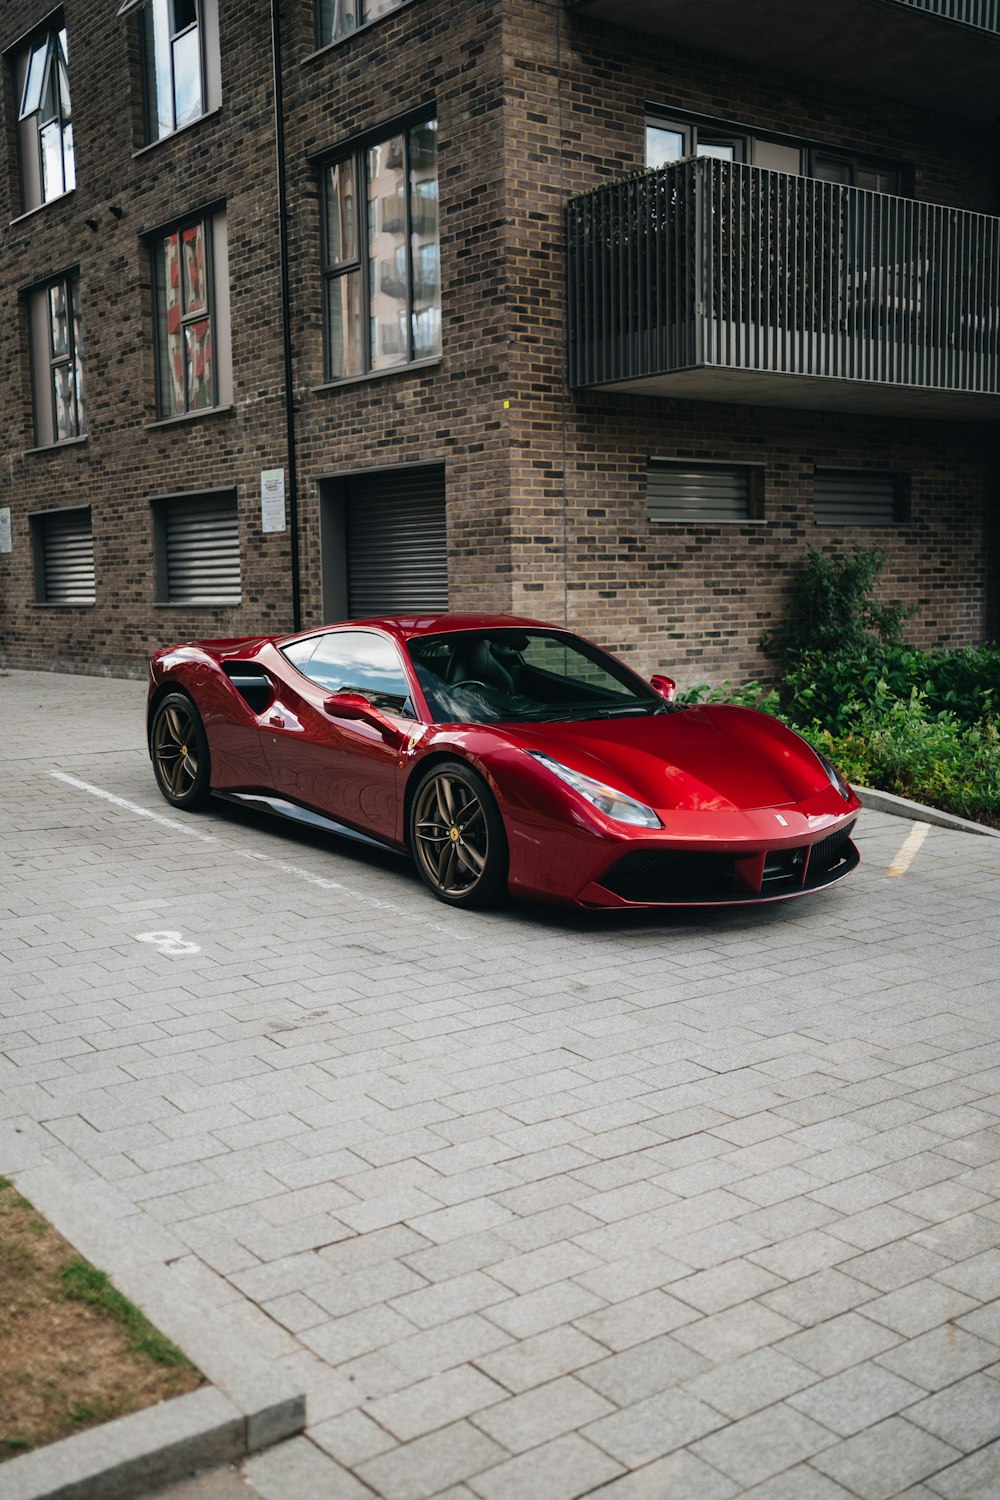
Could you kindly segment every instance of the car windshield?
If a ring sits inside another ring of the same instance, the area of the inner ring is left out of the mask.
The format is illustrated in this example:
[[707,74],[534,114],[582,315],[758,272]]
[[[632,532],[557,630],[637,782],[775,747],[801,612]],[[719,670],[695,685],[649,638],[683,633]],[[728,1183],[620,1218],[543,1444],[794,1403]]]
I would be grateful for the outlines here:
[[667,710],[663,699],[620,663],[582,639],[557,631],[496,628],[425,636],[409,640],[408,649],[418,679],[435,721],[473,723],[573,720],[649,715]]

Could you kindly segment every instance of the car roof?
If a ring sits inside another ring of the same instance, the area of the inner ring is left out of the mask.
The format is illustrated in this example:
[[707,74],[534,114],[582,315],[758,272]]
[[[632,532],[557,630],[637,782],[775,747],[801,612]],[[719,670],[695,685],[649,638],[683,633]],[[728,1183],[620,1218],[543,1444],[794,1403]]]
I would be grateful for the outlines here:
[[375,628],[405,641],[416,637],[443,633],[496,628],[524,628],[562,630],[566,627],[514,615],[442,613],[371,617],[332,622],[319,628],[308,629],[291,636],[279,638],[278,644],[286,645],[292,641],[347,628]]

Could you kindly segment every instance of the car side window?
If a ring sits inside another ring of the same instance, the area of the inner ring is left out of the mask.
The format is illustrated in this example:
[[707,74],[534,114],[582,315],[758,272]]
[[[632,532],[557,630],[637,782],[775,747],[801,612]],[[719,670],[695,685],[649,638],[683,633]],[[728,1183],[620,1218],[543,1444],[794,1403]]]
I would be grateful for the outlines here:
[[383,637],[367,631],[341,631],[319,637],[307,659],[293,661],[298,670],[328,693],[345,692],[361,692],[375,707],[404,717],[415,718],[409,687],[397,649],[392,642]]

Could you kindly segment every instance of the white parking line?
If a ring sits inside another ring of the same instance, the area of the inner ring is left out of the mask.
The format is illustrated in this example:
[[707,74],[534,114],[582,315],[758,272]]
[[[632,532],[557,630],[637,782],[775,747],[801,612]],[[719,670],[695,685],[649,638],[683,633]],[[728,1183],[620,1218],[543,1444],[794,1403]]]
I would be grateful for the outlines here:
[[901,877],[906,873],[929,832],[930,824],[923,822],[916,822],[897,854],[889,866],[887,874],[891,877]]
[[50,770],[50,775],[73,787],[104,800],[126,812],[148,819],[166,828],[202,842],[214,844],[241,858],[270,865],[282,873],[323,889],[341,892],[370,909],[382,910],[423,927],[448,934],[451,940],[466,940],[469,935],[451,929],[404,909],[396,904],[366,895],[338,881],[319,875],[256,850],[244,850],[219,837],[203,833],[185,823],[162,815],[81,779],[57,770]]

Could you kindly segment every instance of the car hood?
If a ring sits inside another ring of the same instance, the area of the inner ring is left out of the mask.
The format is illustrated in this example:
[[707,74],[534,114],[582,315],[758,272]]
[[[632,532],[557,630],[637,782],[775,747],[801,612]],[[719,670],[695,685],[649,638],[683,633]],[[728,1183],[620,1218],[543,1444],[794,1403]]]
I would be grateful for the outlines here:
[[829,786],[825,773],[808,745],[778,721],[758,712],[726,706],[706,705],[651,717],[505,726],[505,738],[527,751],[539,751],[588,776],[601,780],[658,810],[691,811],[747,810],[791,805]]

